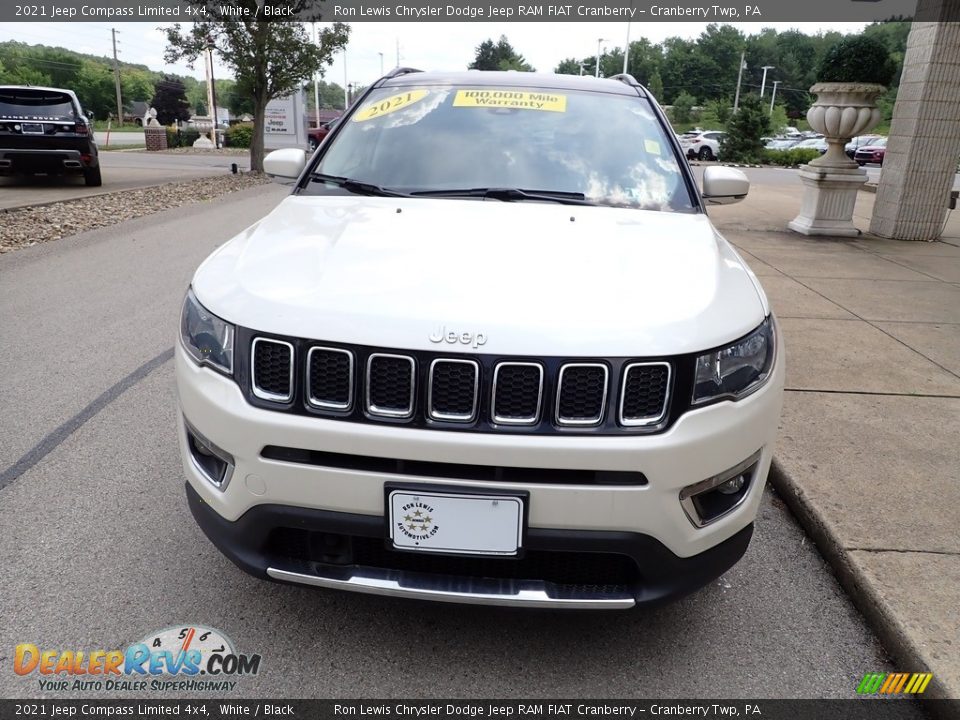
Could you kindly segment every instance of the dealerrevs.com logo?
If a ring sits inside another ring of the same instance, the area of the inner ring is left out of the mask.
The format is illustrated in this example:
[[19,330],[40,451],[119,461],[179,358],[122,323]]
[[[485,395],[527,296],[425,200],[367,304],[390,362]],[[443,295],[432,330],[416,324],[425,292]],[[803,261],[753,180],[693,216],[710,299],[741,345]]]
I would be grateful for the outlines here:
[[123,650],[79,650],[42,649],[31,643],[17,644],[14,654],[14,672],[20,676],[37,676],[40,691],[182,691],[193,692],[234,690],[239,677],[259,674],[261,660],[260,654],[239,654],[228,637],[218,630],[196,625],[171,627],[152,633]]

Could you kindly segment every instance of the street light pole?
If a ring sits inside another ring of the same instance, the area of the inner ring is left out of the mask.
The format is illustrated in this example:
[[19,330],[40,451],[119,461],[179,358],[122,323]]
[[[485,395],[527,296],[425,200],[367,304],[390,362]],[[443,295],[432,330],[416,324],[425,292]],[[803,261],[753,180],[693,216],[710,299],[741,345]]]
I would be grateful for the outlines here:
[[775,98],[776,94],[777,86],[781,81],[773,81],[773,87],[771,100],[770,107],[770,114],[772,115],[774,108]]
[[384,74],[384,54],[383,52],[379,52],[380,60],[380,76],[382,77]]
[[[314,93],[315,127],[319,128],[320,124],[319,86],[318,77],[316,73],[313,74]],[[312,22],[314,34],[314,42],[319,45],[318,33],[315,20]]]
[[345,112],[349,107],[350,103],[349,100],[347,73],[347,58],[346,47],[343,51],[344,75],[344,86]]
[[601,49],[601,45],[606,39],[602,38],[598,38],[598,47],[596,61],[596,78],[600,78],[600,63]]
[[761,88],[760,97],[763,97],[765,88],[765,84],[768,70],[775,69],[775,66],[762,66],[763,74]]

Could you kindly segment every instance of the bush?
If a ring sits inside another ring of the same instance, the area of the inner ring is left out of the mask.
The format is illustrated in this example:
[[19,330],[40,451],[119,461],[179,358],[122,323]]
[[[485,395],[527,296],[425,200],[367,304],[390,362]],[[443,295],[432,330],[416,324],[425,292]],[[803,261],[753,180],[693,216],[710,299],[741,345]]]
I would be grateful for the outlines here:
[[817,70],[817,81],[822,82],[848,82],[873,83],[888,86],[897,70],[884,43],[874,37],[863,35],[845,36],[829,49],[819,63]]
[[820,156],[820,152],[813,148],[795,148],[782,151],[764,149],[762,156],[763,163],[767,164],[792,167],[798,165],[806,164]]
[[238,148],[249,148],[251,144],[254,132],[254,127],[252,123],[241,123],[230,126],[225,133],[225,145],[229,147]]
[[693,114],[692,110],[696,103],[696,98],[683,91],[674,101],[671,110],[670,120],[675,123],[681,124],[690,122],[694,120]]

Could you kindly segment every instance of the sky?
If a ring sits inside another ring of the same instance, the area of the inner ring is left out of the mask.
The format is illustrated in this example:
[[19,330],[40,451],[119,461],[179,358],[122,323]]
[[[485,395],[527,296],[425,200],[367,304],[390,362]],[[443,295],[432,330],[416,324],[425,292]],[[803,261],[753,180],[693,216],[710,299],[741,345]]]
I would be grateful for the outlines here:
[[[463,70],[472,61],[476,47],[485,40],[505,34],[512,45],[538,70],[550,72],[566,57],[582,58],[596,55],[598,39],[603,38],[605,48],[623,47],[627,38],[628,22],[483,23],[463,22],[456,23],[418,22],[388,23],[354,22],[344,64],[343,53],[338,53],[323,79],[343,85],[349,82],[367,86],[381,75],[381,65],[386,72],[397,64],[397,48],[399,43],[400,64],[426,70]],[[63,47],[80,52],[108,56],[112,55],[110,23],[18,23],[0,23],[0,41],[11,40]],[[119,58],[123,61],[148,65],[151,69],[204,78],[202,60],[192,70],[184,64],[166,65],[163,60],[165,41],[157,23],[126,23],[116,23]],[[639,22],[630,24],[630,39],[645,37],[656,44],[671,36],[695,38],[704,30],[706,22]],[[752,34],[770,26],[780,31],[795,28],[809,34],[834,30],[847,33],[860,31],[865,23],[736,23],[745,34]],[[215,72],[218,78],[230,77],[230,71],[218,63]]]

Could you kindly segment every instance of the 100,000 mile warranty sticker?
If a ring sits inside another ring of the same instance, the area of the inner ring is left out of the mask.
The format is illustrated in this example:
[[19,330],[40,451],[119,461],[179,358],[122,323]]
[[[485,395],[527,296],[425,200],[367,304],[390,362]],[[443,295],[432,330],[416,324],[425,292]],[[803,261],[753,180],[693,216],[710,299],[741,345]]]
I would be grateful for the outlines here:
[[453,107],[481,107],[536,110],[552,112],[566,112],[566,95],[546,93],[504,90],[458,90],[453,101]]

